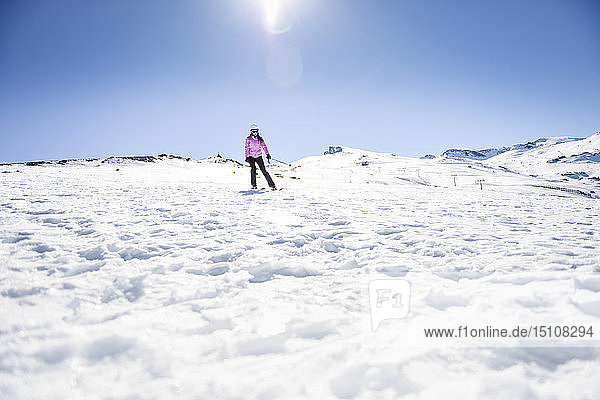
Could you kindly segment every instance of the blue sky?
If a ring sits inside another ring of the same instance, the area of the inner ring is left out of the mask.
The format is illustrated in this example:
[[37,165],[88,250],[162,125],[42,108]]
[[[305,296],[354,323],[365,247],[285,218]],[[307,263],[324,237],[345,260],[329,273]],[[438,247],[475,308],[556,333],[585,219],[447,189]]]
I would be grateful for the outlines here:
[[322,152],[326,145],[337,144],[410,156],[437,154],[450,147],[476,148],[511,144],[547,136],[588,136],[600,130],[600,2],[593,0],[424,0],[420,1],[296,0],[51,0],[0,0],[0,162],[120,155],[172,153],[201,158],[218,153],[241,160],[249,123],[257,121],[274,157],[290,161]]

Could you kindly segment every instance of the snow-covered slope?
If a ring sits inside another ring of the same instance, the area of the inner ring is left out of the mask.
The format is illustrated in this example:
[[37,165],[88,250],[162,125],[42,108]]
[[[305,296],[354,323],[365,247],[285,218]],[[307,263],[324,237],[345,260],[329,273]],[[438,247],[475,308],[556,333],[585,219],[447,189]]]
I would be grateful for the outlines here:
[[567,180],[571,178],[600,182],[600,132],[586,138],[560,137],[539,139],[535,141],[496,149],[470,150],[451,149],[443,153],[442,157],[453,159],[482,161],[486,165],[497,167],[503,167],[516,172],[533,175],[555,180]]
[[487,159],[494,156],[510,150],[507,146],[502,148],[494,148],[478,150],[452,149],[447,149],[442,155],[442,157],[462,159],[483,160]]
[[[599,202],[589,181],[553,182],[474,161],[440,158],[423,160],[346,148],[340,153],[305,158],[288,165],[269,168],[281,192],[249,191],[249,169],[232,160],[216,157],[198,161],[164,157],[151,161],[120,159],[0,167],[0,399],[235,399],[314,399],[547,398],[600,398],[597,378],[600,362],[597,336],[600,332],[600,293]],[[423,332],[429,328],[516,328],[542,325],[593,327],[594,336],[563,339],[427,339]],[[411,284],[410,310],[406,319],[385,321],[377,332],[370,331],[367,283],[375,279],[405,279]]]

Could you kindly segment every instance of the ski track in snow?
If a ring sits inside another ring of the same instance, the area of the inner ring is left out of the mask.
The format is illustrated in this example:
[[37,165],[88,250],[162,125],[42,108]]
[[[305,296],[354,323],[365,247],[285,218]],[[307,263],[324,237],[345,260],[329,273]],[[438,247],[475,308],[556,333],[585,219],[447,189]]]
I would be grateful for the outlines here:
[[[326,185],[327,177],[305,175],[305,180],[275,179],[285,190],[245,195],[248,172],[215,165],[185,169],[175,165],[131,165],[119,166],[66,166],[26,167],[23,172],[2,175],[0,211],[0,397],[4,399],[249,398],[442,398],[449,393],[458,398],[600,398],[600,352],[597,347],[505,347],[401,346],[393,327],[454,327],[468,321],[478,321],[480,326],[493,325],[495,316],[519,316],[519,320],[563,324],[600,322],[599,200],[572,195],[549,195],[547,190],[515,185],[496,191],[422,185],[435,174],[387,176],[369,175],[370,184],[349,172],[346,184]],[[402,278],[411,281],[411,311],[407,320],[391,322],[372,340],[364,340],[360,321],[365,314],[361,281],[384,278]]]

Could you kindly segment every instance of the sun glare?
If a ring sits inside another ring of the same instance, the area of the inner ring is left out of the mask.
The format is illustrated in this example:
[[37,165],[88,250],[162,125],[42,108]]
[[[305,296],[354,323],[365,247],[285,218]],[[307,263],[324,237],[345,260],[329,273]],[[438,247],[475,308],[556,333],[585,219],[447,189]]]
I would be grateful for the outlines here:
[[265,23],[270,27],[274,27],[276,23],[279,11],[281,0],[263,0],[264,13]]
[[295,14],[292,5],[293,0],[262,0],[264,26],[267,31],[274,34],[280,34],[289,31],[295,23]]

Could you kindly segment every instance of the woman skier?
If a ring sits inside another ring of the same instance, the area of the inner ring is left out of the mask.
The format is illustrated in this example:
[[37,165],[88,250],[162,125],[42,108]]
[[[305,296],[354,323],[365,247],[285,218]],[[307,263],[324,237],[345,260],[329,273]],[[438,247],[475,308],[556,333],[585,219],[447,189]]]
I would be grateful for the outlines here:
[[275,184],[269,174],[266,170],[262,156],[262,150],[264,150],[267,160],[271,159],[268,149],[264,140],[259,133],[259,128],[257,123],[252,123],[250,127],[250,135],[246,138],[245,145],[245,160],[250,164],[251,170],[251,183],[252,189],[256,189],[256,163],[259,167],[267,181],[269,186],[272,190],[276,189]]

